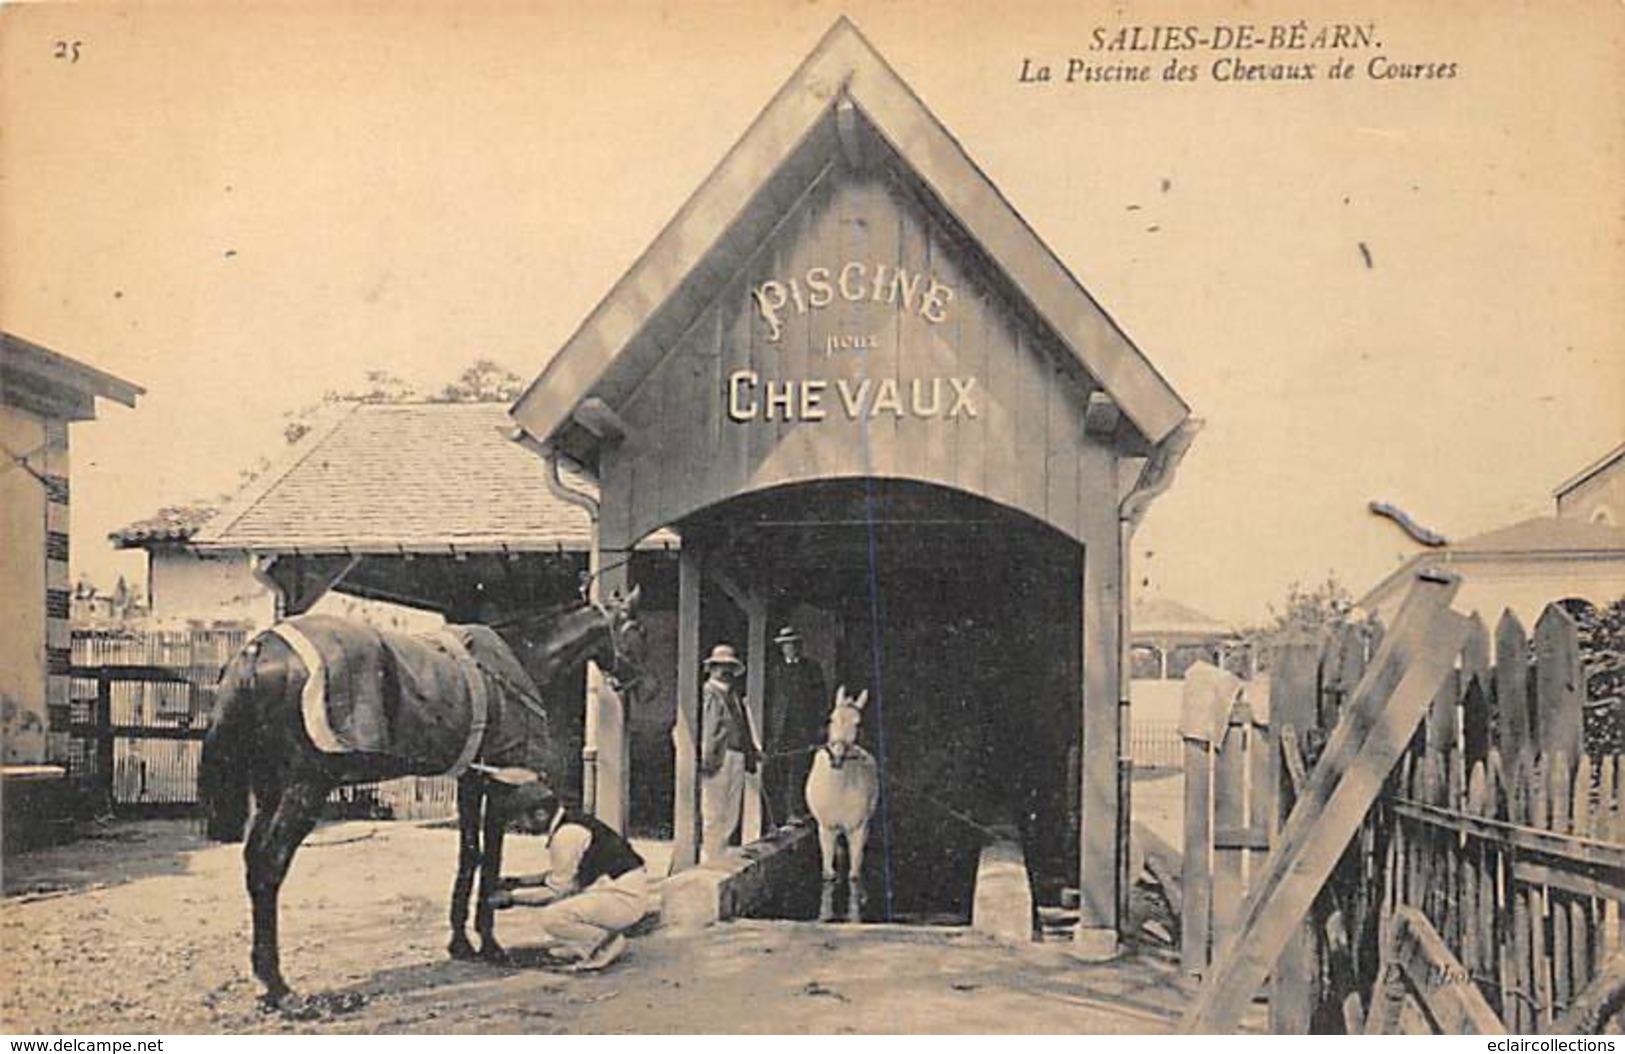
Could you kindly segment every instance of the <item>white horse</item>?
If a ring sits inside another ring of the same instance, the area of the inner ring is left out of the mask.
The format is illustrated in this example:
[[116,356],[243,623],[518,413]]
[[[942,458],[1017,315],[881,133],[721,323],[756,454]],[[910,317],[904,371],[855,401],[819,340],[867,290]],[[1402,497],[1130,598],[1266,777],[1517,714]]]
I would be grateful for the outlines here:
[[844,834],[848,852],[848,882],[847,921],[861,923],[865,897],[861,878],[868,824],[876,806],[879,792],[879,777],[875,758],[856,743],[868,691],[864,690],[856,699],[848,698],[844,685],[839,686],[828,722],[827,743],[816,752],[805,788],[805,800],[817,823],[822,861],[822,891],[819,921],[831,921],[835,918],[834,899],[838,876],[834,867],[837,839]]

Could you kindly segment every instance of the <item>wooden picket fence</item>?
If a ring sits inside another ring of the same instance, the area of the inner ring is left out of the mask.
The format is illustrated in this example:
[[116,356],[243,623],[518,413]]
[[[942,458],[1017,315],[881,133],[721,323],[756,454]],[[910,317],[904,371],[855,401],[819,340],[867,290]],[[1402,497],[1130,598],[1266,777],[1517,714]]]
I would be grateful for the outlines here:
[[[1608,962],[1625,951],[1625,763],[1618,754],[1586,753],[1586,719],[1585,678],[1576,625],[1555,605],[1545,610],[1530,638],[1513,614],[1502,614],[1493,635],[1476,615],[1449,674],[1399,763],[1274,968],[1269,988],[1272,1032],[1375,1031],[1402,1022],[1463,1030],[1493,1024],[1516,1034],[1559,1029]],[[1381,638],[1380,626],[1343,624],[1316,642],[1290,643],[1277,654],[1270,691],[1271,726],[1261,724],[1238,702],[1219,743],[1186,740],[1186,853],[1183,879],[1182,960],[1186,970],[1201,975],[1234,925],[1237,907],[1268,864],[1271,848]],[[1401,966],[1419,961],[1418,978],[1406,987]],[[1439,1006],[1400,1007],[1432,997]]]
[[1412,906],[1426,918],[1511,1032],[1550,1031],[1609,959],[1625,947],[1620,915],[1625,891],[1625,773],[1620,756],[1591,756],[1584,753],[1584,697],[1576,625],[1563,610],[1553,605],[1541,615],[1531,640],[1513,615],[1504,614],[1495,629],[1493,661],[1485,624],[1476,620],[1453,681],[1440,693],[1372,824],[1382,824],[1387,837],[1387,907]]

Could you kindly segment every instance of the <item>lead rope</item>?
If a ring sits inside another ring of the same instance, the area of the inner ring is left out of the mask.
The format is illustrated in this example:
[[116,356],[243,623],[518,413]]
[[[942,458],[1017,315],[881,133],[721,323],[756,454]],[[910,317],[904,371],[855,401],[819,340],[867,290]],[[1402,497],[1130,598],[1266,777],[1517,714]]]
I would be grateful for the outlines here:
[[[992,829],[948,805],[932,795],[897,777],[883,774],[882,779],[883,784],[894,786],[907,794],[935,807],[953,819],[993,839],[1004,838],[1003,834]],[[771,760],[777,760],[802,754],[815,753],[825,748],[821,745],[774,752],[762,756],[761,761],[764,765]]]

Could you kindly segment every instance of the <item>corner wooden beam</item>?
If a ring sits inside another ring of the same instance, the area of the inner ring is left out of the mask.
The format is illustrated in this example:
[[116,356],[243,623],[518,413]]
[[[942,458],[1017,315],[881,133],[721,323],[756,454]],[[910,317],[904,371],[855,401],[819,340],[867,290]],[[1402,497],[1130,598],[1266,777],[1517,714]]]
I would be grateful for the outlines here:
[[575,422],[599,439],[612,442],[624,440],[632,434],[632,428],[604,399],[594,396],[582,400],[573,411],[572,417]]

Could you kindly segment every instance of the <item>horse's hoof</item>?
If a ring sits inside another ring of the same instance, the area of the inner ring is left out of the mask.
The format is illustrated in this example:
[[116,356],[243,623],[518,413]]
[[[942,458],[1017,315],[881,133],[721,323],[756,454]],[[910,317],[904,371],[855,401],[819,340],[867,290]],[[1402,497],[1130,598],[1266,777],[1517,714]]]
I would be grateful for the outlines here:
[[452,940],[448,947],[448,953],[452,959],[460,961],[473,961],[480,957],[479,953],[471,942],[464,937],[458,936]]
[[284,988],[279,990],[268,990],[259,996],[256,1003],[258,1010],[263,1014],[280,1013],[298,1002],[291,990]]
[[511,957],[507,951],[494,941],[488,941],[483,945],[478,954],[478,958],[483,962],[492,965],[505,966],[511,964]]

